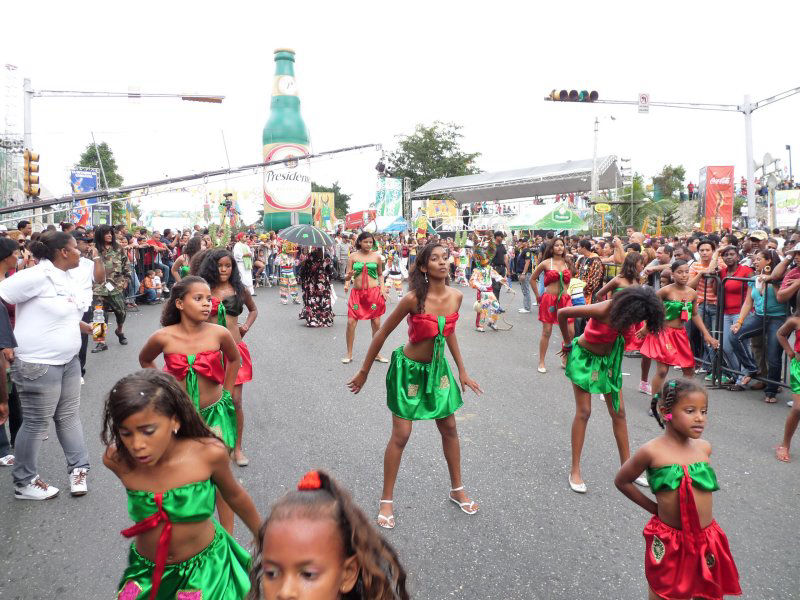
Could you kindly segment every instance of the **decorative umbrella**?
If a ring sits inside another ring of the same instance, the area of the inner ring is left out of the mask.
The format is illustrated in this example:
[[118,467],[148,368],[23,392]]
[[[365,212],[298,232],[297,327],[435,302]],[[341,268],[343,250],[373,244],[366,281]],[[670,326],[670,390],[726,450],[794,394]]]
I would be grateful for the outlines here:
[[294,225],[282,230],[278,233],[278,237],[282,239],[302,246],[317,247],[329,247],[334,245],[334,240],[328,233],[316,227],[309,224]]
[[587,228],[586,223],[574,212],[562,203],[560,206],[546,215],[540,220],[533,224],[532,229],[547,230],[582,230]]

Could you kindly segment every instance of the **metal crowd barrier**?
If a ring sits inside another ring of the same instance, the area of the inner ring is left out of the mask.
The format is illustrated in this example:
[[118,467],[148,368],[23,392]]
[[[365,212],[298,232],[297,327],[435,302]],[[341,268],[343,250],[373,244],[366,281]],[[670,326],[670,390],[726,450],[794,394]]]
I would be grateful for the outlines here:
[[[789,370],[788,357],[783,352],[782,381],[771,380],[767,377],[734,370],[724,364],[724,354],[723,350],[724,336],[729,333],[724,331],[725,285],[727,281],[739,281],[744,283],[741,294],[742,303],[750,290],[746,284],[752,281],[752,278],[746,278],[729,276],[722,279],[716,274],[703,274],[704,296],[705,299],[710,279],[717,285],[717,309],[713,327],[709,332],[720,343],[717,350],[710,349],[713,359],[709,362],[704,359],[706,344],[702,343],[701,357],[695,356],[695,361],[705,366],[709,364],[712,378],[710,388],[722,388],[722,374],[737,376],[750,376],[754,380],[787,388],[791,387],[788,382]],[[765,293],[763,297],[764,303],[761,335],[764,341],[764,353],[769,342],[766,338],[766,329],[769,304],[769,294]],[[702,310],[707,312],[706,303],[702,303]],[[709,313],[702,312],[701,318]]]

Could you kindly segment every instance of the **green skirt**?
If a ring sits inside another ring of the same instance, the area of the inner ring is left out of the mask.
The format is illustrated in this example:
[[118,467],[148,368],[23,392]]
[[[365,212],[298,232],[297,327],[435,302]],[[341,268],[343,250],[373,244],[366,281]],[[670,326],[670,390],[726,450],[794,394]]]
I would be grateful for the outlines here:
[[603,356],[596,355],[581,346],[577,343],[573,343],[572,349],[568,357],[566,368],[566,376],[576,385],[587,392],[599,394],[611,394],[614,411],[619,412],[620,400],[619,392],[622,384],[622,376],[621,367],[625,344],[624,339],[620,334],[615,341],[610,354]]
[[800,395],[800,362],[797,358],[793,358],[790,362],[790,386],[792,394]]
[[463,405],[460,389],[444,356],[430,363],[422,363],[406,358],[402,346],[392,352],[390,364],[386,379],[387,395],[387,406],[394,415],[407,420],[416,420],[439,419],[451,415]]
[[234,448],[237,436],[236,415],[230,392],[223,389],[221,398],[216,402],[206,407],[199,410],[201,417],[212,431],[221,438],[228,448]]
[[[212,542],[198,554],[180,563],[168,564],[162,577],[157,596],[157,600],[197,600],[202,599],[229,600],[242,600],[250,590],[249,574],[250,554],[214,520],[216,532]],[[129,550],[129,562],[118,588],[118,600],[148,600],[151,592],[153,571],[156,565],[138,553],[134,541]]]

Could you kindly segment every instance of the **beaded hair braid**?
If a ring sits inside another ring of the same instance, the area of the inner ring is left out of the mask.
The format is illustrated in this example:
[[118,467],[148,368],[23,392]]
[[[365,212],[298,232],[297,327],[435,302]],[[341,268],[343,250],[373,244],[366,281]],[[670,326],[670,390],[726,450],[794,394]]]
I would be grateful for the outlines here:
[[706,394],[706,389],[695,382],[689,379],[677,378],[666,382],[663,388],[663,395],[654,394],[651,403],[651,412],[659,425],[662,429],[666,426],[658,408],[663,409],[664,414],[669,416],[667,420],[671,419],[671,411],[678,399],[686,394],[697,391]]

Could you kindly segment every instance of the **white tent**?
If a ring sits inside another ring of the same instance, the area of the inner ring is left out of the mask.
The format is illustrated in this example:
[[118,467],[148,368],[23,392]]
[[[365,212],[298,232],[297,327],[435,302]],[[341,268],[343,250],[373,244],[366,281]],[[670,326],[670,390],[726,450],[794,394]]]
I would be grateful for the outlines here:
[[[411,193],[412,200],[442,195],[453,199],[460,204],[477,202],[549,196],[557,194],[579,193],[591,190],[592,159],[587,159],[529,168],[456,177],[433,179]],[[622,182],[616,156],[611,155],[597,158],[597,169],[600,189],[611,189],[621,186]]]

